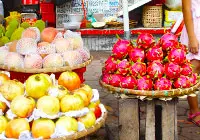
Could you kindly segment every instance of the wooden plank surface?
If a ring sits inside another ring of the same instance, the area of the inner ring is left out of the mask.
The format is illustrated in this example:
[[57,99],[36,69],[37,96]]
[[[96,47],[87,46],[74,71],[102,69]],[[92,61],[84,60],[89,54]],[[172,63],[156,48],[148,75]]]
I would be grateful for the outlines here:
[[148,140],[155,140],[155,104],[154,100],[150,101],[146,101],[146,122],[145,127],[146,125],[145,130],[146,130],[145,135],[145,139]]
[[119,139],[122,140],[139,140],[139,122],[138,99],[120,99],[118,100],[119,102]]
[[175,100],[165,102],[163,101],[161,102],[162,106],[162,140],[178,140],[177,131],[177,109],[176,111],[177,100],[173,99]]

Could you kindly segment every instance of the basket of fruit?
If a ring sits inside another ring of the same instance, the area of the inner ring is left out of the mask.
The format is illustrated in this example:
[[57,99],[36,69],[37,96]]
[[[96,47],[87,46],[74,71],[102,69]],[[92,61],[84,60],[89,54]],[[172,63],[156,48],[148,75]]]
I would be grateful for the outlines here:
[[92,89],[89,85],[81,84],[79,76],[74,72],[63,72],[57,80],[46,74],[34,74],[27,78],[25,83],[20,82],[16,80],[11,80],[7,74],[3,73],[0,74],[0,139],[17,139],[21,140],[38,139],[50,139],[54,140],[71,139],[77,139],[88,135],[94,132],[100,128],[105,122],[107,116],[107,112],[103,104],[100,102],[98,90]]
[[81,33],[69,31],[61,32],[57,31],[56,28],[50,27],[45,28],[45,24],[43,20],[38,20],[32,25],[26,22],[20,24],[14,19],[10,21],[6,29],[5,35],[1,38],[7,38],[5,46],[0,48],[0,69],[3,70],[10,71],[12,79],[17,79],[23,82],[29,75],[36,73],[45,73],[49,74],[51,73],[55,73],[57,79],[61,72],[68,71],[76,71],[82,77],[82,81],[84,81],[83,74],[86,70],[86,66],[90,64],[92,60],[92,56],[90,56],[89,50],[83,45],[83,41],[80,34]]
[[102,71],[102,76],[100,79],[100,84],[104,87],[111,91],[127,94],[132,94],[138,96],[144,96],[152,98],[159,98],[176,97],[191,94],[199,88],[200,84],[197,74],[192,72],[192,65],[190,61],[186,59],[187,50],[186,46],[178,42],[178,37],[170,33],[164,34],[156,43],[154,38],[151,34],[145,33],[139,35],[137,39],[136,44],[127,40],[119,39],[116,44],[115,43],[112,50],[112,54],[106,61]]

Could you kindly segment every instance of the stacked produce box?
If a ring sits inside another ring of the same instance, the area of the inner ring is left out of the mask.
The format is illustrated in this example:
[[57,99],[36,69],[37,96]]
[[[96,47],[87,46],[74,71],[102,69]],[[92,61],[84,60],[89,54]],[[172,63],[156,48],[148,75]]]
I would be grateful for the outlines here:
[[164,12],[165,18],[164,23],[164,27],[170,27],[182,16],[181,5],[181,0],[166,0],[165,3],[166,8]]

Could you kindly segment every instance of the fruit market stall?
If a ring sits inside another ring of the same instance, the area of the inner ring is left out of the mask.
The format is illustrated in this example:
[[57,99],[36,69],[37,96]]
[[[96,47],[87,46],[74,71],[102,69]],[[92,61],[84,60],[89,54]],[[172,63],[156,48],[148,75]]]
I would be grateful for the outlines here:
[[[166,33],[156,42],[154,36],[148,33],[143,33],[138,36],[136,41],[131,39],[131,41],[119,38],[117,42],[113,45],[112,53],[106,61],[104,66],[102,69],[102,76],[100,79],[100,83],[103,88],[107,89],[119,99],[119,124],[121,127],[119,131],[119,137],[124,140],[133,139],[139,139],[139,128],[140,130],[139,121],[139,103],[141,99],[146,105],[146,131],[145,135],[146,139],[178,139],[177,128],[177,112],[176,107],[178,98],[187,98],[187,96],[196,96],[198,89],[199,91],[200,83],[197,74],[192,72],[192,66],[189,60],[185,59],[188,51],[186,46],[178,42],[178,37],[171,33]],[[161,129],[160,133],[155,130]]]
[[81,84],[81,81],[79,77],[75,72],[70,72],[68,71],[61,74],[58,79],[55,79],[54,76],[42,73],[32,75],[27,78],[24,83],[16,80],[11,80],[9,76],[5,73],[1,72],[0,76],[1,80],[0,89],[0,139],[8,139],[6,138],[24,140],[31,139],[35,140],[50,139],[54,140],[69,139],[78,139],[86,136],[94,132],[100,128],[105,122],[107,116],[107,112],[103,104],[100,102],[98,90],[94,89],[88,85],[84,84]]

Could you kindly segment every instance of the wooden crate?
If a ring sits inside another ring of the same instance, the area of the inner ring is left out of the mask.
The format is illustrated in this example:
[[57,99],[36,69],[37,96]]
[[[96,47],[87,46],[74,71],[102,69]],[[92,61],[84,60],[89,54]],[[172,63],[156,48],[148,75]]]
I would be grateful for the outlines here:
[[[163,101],[155,99],[147,101],[143,101],[143,103],[145,103],[146,114],[145,123],[145,140],[178,140],[177,121],[177,105],[178,99],[174,98],[173,100],[169,101]],[[129,98],[127,99],[120,99],[122,98],[118,99],[119,113],[119,117],[118,132],[119,140],[139,140],[140,138],[140,109],[139,105],[141,101],[138,99]],[[109,128],[107,130],[107,134],[110,135]],[[111,139],[113,139],[112,136],[107,136]]]

